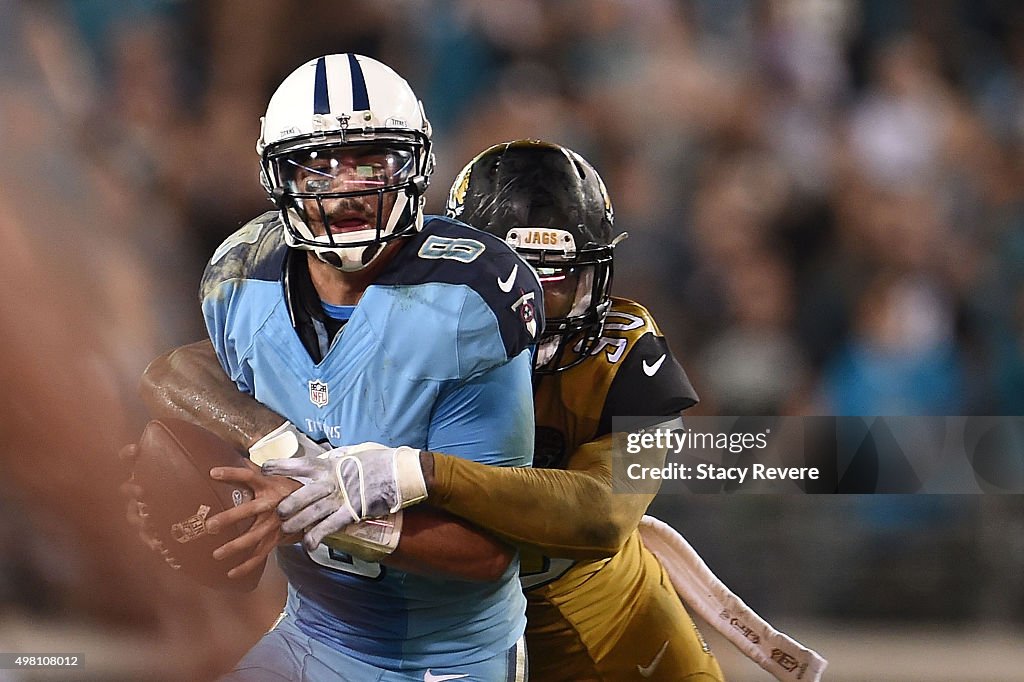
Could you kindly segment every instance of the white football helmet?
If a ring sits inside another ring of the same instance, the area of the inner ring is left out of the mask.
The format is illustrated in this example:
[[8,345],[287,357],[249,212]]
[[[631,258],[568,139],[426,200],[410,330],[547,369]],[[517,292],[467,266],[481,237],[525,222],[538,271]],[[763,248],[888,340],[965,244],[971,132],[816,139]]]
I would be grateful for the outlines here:
[[424,194],[434,167],[431,145],[431,128],[421,104],[407,82],[391,68],[371,58],[353,54],[333,54],[309,61],[286,77],[270,99],[256,148],[261,157],[261,178],[286,227],[286,241],[290,247],[313,251],[321,260],[346,272],[363,269],[381,252],[384,244],[422,229]]

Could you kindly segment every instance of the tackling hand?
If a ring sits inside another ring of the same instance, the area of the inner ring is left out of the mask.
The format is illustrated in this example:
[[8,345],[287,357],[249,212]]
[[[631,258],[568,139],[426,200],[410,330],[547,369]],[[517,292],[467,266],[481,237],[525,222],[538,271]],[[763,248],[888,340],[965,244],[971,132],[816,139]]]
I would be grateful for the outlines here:
[[282,529],[289,534],[306,530],[305,539],[307,547],[319,545],[323,538],[359,521],[387,515],[426,499],[427,491],[419,459],[420,451],[409,447],[392,448],[373,442],[335,448],[315,457],[305,456],[288,459],[271,460],[263,465],[263,473],[309,480],[301,487],[278,504],[278,513],[283,520]]

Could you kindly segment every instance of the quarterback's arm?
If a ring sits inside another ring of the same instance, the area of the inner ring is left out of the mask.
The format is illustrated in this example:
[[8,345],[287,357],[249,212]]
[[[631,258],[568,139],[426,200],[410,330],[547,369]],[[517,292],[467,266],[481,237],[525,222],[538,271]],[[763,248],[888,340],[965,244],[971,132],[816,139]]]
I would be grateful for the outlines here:
[[613,434],[609,434],[580,446],[570,458],[567,470],[490,467],[441,453],[422,453],[421,462],[427,484],[429,503],[473,522],[515,545],[539,551],[546,556],[583,559],[608,557],[617,552],[636,528],[654,495],[612,491]]
[[[172,350],[153,361],[146,370],[141,381],[140,393],[154,418],[179,418],[201,425],[244,450],[280,426],[284,418],[239,390],[222,369],[211,342],[205,340]],[[406,510],[402,534],[397,549],[383,563],[408,572],[446,576],[470,580],[491,580],[499,578],[515,554],[508,545],[481,531],[468,522],[446,513],[424,508]],[[225,524],[239,520],[226,511],[220,521]],[[243,513],[251,510],[238,508]]]

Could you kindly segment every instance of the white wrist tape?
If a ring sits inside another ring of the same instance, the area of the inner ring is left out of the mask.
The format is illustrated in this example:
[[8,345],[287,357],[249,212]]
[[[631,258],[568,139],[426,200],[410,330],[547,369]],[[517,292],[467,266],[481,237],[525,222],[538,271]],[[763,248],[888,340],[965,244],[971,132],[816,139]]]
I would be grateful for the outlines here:
[[261,438],[249,448],[250,459],[255,465],[262,466],[265,462],[275,459],[284,459],[299,456],[316,456],[325,451],[326,447],[315,442],[288,420]]
[[365,561],[379,562],[394,552],[398,545],[401,533],[403,512],[399,511],[384,517],[369,519],[346,526],[342,531],[324,537],[323,544]]
[[401,509],[423,501],[427,498],[427,489],[420,461],[420,450],[405,446],[397,447],[394,460],[395,470],[395,479],[398,485],[398,504],[390,511],[395,512]]

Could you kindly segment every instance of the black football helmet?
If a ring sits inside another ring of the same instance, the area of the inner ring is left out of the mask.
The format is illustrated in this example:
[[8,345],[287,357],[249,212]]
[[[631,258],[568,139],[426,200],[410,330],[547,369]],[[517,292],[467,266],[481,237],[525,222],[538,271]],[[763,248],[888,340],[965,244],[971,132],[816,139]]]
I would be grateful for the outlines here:
[[595,350],[611,305],[609,295],[613,266],[613,209],[603,180],[591,165],[578,154],[561,145],[534,140],[520,140],[494,145],[480,153],[459,173],[449,193],[446,214],[502,238],[536,269],[545,291],[546,327],[535,354],[535,371],[541,373],[557,372],[573,367]]

